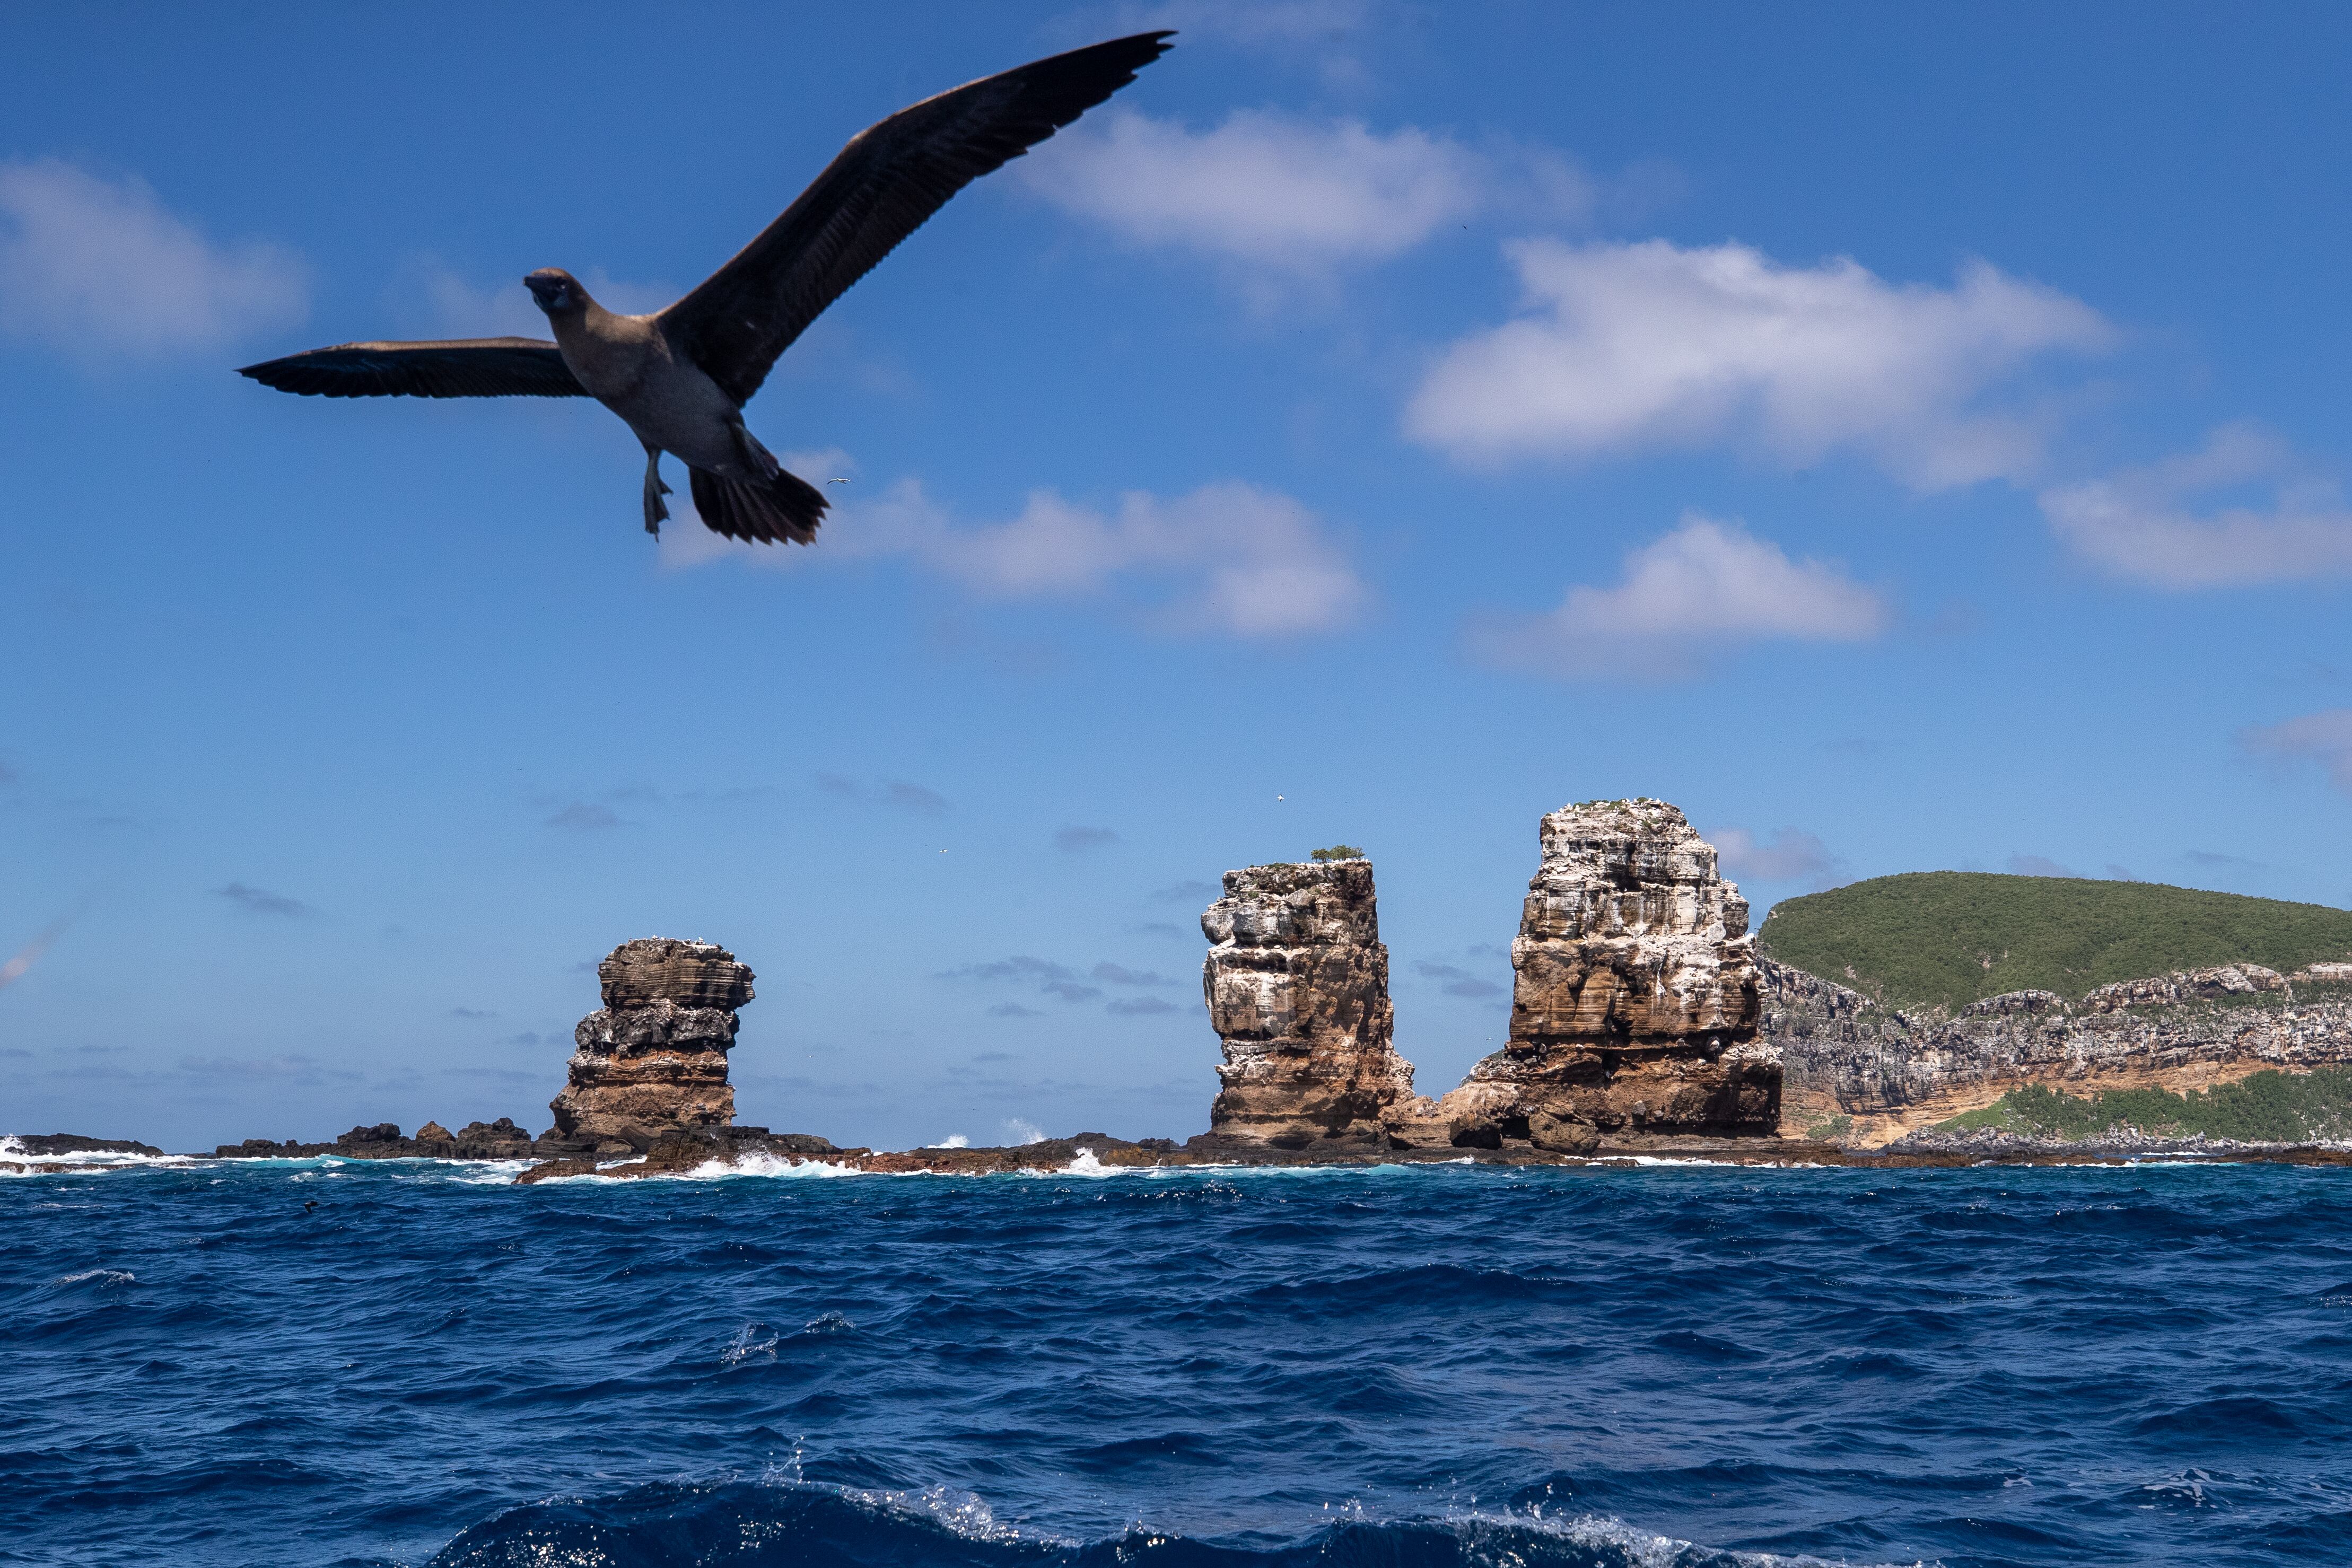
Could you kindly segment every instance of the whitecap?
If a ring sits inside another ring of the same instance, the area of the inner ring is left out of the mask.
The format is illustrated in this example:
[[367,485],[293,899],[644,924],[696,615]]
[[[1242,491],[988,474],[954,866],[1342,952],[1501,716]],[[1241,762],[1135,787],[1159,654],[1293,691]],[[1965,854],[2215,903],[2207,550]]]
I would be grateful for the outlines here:
[[775,1361],[780,1336],[772,1333],[764,1338],[754,1337],[767,1325],[758,1322],[745,1322],[722,1352],[720,1359],[722,1364],[731,1369],[752,1360]]
[[136,1276],[130,1270],[101,1268],[95,1268],[58,1277],[50,1282],[56,1286],[66,1286],[95,1281],[101,1288],[117,1287],[135,1282]]

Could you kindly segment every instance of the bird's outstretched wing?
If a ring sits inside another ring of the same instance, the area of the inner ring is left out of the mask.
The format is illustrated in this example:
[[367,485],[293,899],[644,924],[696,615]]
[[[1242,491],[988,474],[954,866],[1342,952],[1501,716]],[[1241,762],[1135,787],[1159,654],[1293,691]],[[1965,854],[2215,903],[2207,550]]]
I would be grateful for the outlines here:
[[392,396],[453,397],[589,396],[565,364],[555,343],[523,337],[462,340],[352,343],[312,350],[243,368],[238,372],[278,390],[305,395],[334,397]]
[[1171,32],[1158,31],[1117,39],[1040,60],[940,94],[893,115],[856,136],[793,204],[730,262],[656,318],[667,336],[740,404],[753,396],[777,358],[826,308],[964,186],[1026,152],[1134,79],[1136,72],[1166,51]]

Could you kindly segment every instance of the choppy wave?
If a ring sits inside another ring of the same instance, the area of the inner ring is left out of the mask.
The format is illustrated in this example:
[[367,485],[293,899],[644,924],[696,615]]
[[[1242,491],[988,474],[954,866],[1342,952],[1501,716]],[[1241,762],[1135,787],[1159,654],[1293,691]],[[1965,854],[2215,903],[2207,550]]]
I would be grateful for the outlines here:
[[563,1499],[517,1508],[466,1531],[433,1559],[431,1568],[829,1568],[841,1564],[920,1564],[927,1568],[1123,1568],[1145,1563],[1172,1568],[1773,1568],[1820,1563],[1821,1559],[1759,1552],[1717,1551],[1591,1513],[1556,1520],[1519,1512],[1397,1520],[1345,1517],[1289,1541],[1275,1542],[1205,1540],[1137,1525],[1114,1536],[1079,1542],[1007,1527],[980,1498],[939,1489],[910,1495],[793,1483],[655,1484],[611,1497]]
[[848,1179],[810,1164],[512,1186],[518,1164],[326,1159],[184,1162],[0,1185],[0,1559],[35,1563],[697,1565],[788,1563],[1390,1568],[1940,1563],[1946,1568],[2104,1564],[2263,1568],[2340,1560],[2352,1520],[2352,1172],[2253,1166],[1872,1171],[1667,1166],[1068,1169],[1002,1179]]

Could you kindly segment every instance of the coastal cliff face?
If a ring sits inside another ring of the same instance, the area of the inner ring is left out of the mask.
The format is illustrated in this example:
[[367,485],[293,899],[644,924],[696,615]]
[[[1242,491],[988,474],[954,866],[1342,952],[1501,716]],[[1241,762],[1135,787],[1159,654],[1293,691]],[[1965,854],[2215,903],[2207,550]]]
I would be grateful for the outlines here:
[[1777,1052],[1759,1041],[1759,984],[1746,900],[1718,874],[1716,852],[1671,804],[1648,799],[1572,805],[1541,819],[1539,860],[1512,950],[1515,981],[1510,1040],[1420,1122],[1444,1124],[1450,1142],[1491,1146],[1512,1136],[1566,1152],[1592,1146],[1601,1136],[1769,1135],[1779,1125],[1781,1071]]
[[1763,959],[1764,1040],[1780,1050],[1785,1065],[1784,1122],[1790,1134],[1834,1127],[1842,1140],[1872,1147],[1992,1103],[2011,1091],[2035,1083],[2076,1094],[2155,1087],[2179,1093],[2235,1081],[2264,1069],[2294,1071],[2352,1063],[2352,965],[2319,965],[2288,977],[2252,964],[2200,969],[2104,986],[2075,1001],[2044,990],[2012,992],[1979,1000],[1950,1019],[1906,1014],[1801,970]]
[[1332,1141],[1385,1144],[1381,1121],[1391,1106],[1412,1096],[1412,1068],[1393,1051],[1387,950],[1379,938],[1372,865],[1367,859],[1318,863],[1269,864],[1225,873],[1223,896],[1202,915],[1202,931],[1213,945],[1203,965],[1203,988],[1212,1022],[1223,1042],[1222,1087],[1211,1109],[1211,1135],[1296,1149]]
[[647,1150],[667,1134],[725,1127],[733,1122],[734,1100],[726,1058],[739,1030],[736,1010],[753,998],[753,973],[726,950],[712,944],[652,937],[622,944],[598,966],[604,1006],[579,1022],[566,1086],[551,1103],[556,1124],[540,1142],[559,1148],[609,1153]]

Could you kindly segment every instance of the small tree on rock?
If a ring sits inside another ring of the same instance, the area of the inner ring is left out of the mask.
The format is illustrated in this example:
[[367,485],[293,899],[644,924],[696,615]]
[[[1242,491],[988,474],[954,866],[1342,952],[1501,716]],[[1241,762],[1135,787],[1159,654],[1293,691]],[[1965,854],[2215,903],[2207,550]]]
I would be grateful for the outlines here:
[[1318,862],[1326,862],[1366,858],[1365,852],[1360,848],[1343,843],[1312,851],[1310,859]]

